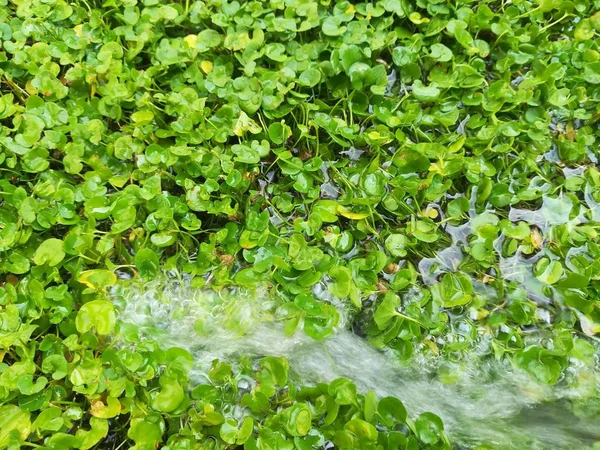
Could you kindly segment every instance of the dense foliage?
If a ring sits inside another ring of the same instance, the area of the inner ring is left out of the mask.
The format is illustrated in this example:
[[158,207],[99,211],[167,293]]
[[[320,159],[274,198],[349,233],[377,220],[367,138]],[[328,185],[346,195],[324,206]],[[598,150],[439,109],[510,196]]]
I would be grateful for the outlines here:
[[[519,367],[546,384],[565,383],[580,391],[582,401],[597,402],[594,336],[600,329],[600,173],[597,168],[600,108],[599,0],[500,1],[383,0],[360,3],[324,0],[219,1],[107,0],[0,0],[0,351],[0,447],[182,449],[228,448],[265,449],[319,448],[331,441],[338,448],[449,448],[440,419],[429,413],[409,419],[399,400],[361,392],[346,378],[314,387],[292,386],[285,359],[244,360],[233,366],[216,361],[205,385],[189,386],[190,356],[184,350],[160,348],[151,342],[117,347],[112,338],[121,332],[109,290],[121,272],[149,281],[164,272],[190,274],[194,287],[266,286],[278,294],[278,315],[289,333],[304,332],[316,340],[328,337],[339,323],[338,303],[351,311],[352,328],[378,348],[388,348],[404,361],[422,351],[457,360],[473,350]],[[315,286],[329,294],[316,298]]]

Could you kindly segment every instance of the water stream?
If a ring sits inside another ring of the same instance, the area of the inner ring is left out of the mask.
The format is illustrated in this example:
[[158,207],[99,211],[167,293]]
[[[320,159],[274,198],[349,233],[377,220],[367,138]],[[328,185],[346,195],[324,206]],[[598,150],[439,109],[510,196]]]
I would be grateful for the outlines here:
[[[391,352],[376,350],[364,339],[347,330],[343,303],[334,304],[342,317],[336,332],[324,341],[316,342],[302,333],[286,336],[274,312],[279,301],[267,291],[247,291],[231,288],[217,292],[205,289],[192,289],[186,282],[163,279],[149,284],[123,280],[112,294],[122,322],[137,326],[143,338],[151,338],[166,348],[172,346],[184,348],[192,353],[196,361],[192,382],[206,382],[205,371],[214,359],[233,361],[239,356],[284,356],[289,360],[292,373],[299,385],[309,385],[344,377],[352,379],[364,394],[371,389],[381,396],[399,397],[413,416],[429,410],[441,417],[458,448],[511,450],[530,449],[600,449],[600,402],[594,407],[578,408],[584,391],[586,397],[600,387],[600,375],[586,367],[578,368],[576,361],[572,361],[567,378],[583,380],[584,389],[576,388],[564,380],[553,387],[540,383],[521,370],[513,367],[507,359],[495,360],[484,350],[490,343],[478,342],[480,346],[453,362],[429,353],[416,354],[408,364],[402,362]],[[553,226],[568,224],[573,225],[599,219],[598,204],[587,189],[585,198],[590,214],[588,219],[581,210],[576,217],[570,217],[574,204],[564,193],[553,198],[545,195],[539,210],[511,209],[507,218],[514,223],[523,221],[539,229],[539,253],[525,257],[519,250],[510,256],[503,256],[501,249],[504,238],[501,234],[494,242],[501,278],[515,282],[540,306],[539,314],[548,313],[542,307],[553,301],[544,292],[544,284],[533,275],[534,264],[544,255],[545,243]],[[425,285],[435,285],[443,273],[459,271],[465,255],[464,248],[482,220],[499,221],[492,211],[475,213],[475,190],[471,197],[468,221],[458,226],[446,225],[444,229],[451,239],[451,246],[437,252],[435,257],[422,259],[417,267]],[[319,301],[333,302],[326,288],[313,290]]]
[[[232,289],[216,292],[191,288],[184,284],[162,281],[149,284],[126,281],[114,291],[114,300],[120,312],[119,321],[137,326],[143,338],[153,338],[166,348],[173,346],[184,348],[191,352],[197,362],[191,377],[193,382],[206,382],[205,370],[214,358],[233,362],[239,355],[262,356],[283,356],[289,359],[291,370],[298,384],[305,385],[329,381],[342,376],[353,380],[362,391],[373,390],[380,396],[396,396],[402,400],[412,416],[429,410],[442,418],[454,442],[462,448],[511,450],[524,449],[593,449],[593,443],[600,440],[598,417],[580,418],[571,412],[571,403],[579,394],[567,387],[552,387],[538,383],[526,374],[513,368],[507,363],[473,356],[453,363],[432,356],[416,355],[409,366],[403,365],[393,356],[372,348],[365,340],[344,329],[343,323],[334,335],[319,343],[299,332],[289,338],[272,313],[275,301],[266,291],[252,292]],[[448,382],[448,372],[452,372],[452,382]]]

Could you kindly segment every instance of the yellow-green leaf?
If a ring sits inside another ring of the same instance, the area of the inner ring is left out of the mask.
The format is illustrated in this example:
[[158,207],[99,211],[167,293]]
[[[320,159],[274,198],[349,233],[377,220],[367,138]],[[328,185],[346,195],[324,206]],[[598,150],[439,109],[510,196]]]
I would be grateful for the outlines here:
[[337,213],[342,216],[352,220],[360,220],[365,218],[369,216],[369,214],[365,213],[357,213],[353,212],[346,208],[340,205],[338,205],[337,209]]
[[110,286],[116,283],[117,279],[116,275],[111,271],[103,269],[97,269],[93,270],[88,270],[81,273],[78,278],[78,281],[93,289],[102,289],[108,286]]

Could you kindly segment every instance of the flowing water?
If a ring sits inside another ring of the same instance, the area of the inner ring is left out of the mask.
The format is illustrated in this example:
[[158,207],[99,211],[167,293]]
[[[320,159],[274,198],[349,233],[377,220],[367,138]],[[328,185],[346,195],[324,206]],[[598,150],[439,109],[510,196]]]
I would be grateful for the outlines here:
[[[373,348],[362,338],[344,329],[343,322],[335,334],[319,343],[299,332],[288,338],[273,312],[276,301],[266,291],[250,292],[237,289],[224,290],[219,293],[191,288],[184,283],[162,280],[148,285],[126,280],[114,290],[113,298],[120,312],[119,321],[137,326],[143,338],[152,338],[165,347],[175,346],[187,349],[194,356],[196,363],[192,376],[192,382],[206,382],[205,370],[213,359],[233,361],[240,355],[261,356],[283,356],[288,358],[295,381],[303,385],[326,382],[342,376],[353,380],[362,391],[373,390],[380,396],[395,396],[400,398],[412,416],[429,410],[442,418],[454,442],[462,448],[501,449],[591,449],[600,436],[597,417],[581,418],[570,411],[579,394],[568,387],[551,387],[537,383],[526,374],[505,363],[473,356],[454,363],[439,360],[432,356],[416,355],[407,368],[393,356]],[[599,382],[594,378],[589,381],[593,389]]]
[[[120,314],[119,321],[137,326],[143,338],[152,338],[165,347],[181,347],[191,352],[196,360],[191,382],[206,382],[205,371],[215,358],[234,362],[239,355],[287,357],[295,382],[301,385],[328,382],[339,377],[351,378],[363,392],[373,390],[380,396],[395,396],[402,400],[412,416],[429,410],[441,417],[458,448],[511,450],[532,449],[599,449],[600,441],[600,404],[581,406],[583,398],[593,397],[600,384],[599,375],[587,367],[579,367],[573,361],[566,377],[577,383],[560,382],[555,386],[543,385],[505,360],[494,360],[487,353],[488,344],[483,337],[479,347],[455,362],[424,353],[415,355],[407,366],[392,353],[375,350],[366,340],[345,329],[344,304],[334,304],[343,317],[335,334],[318,343],[300,332],[287,337],[275,313],[278,300],[265,290],[251,292],[232,288],[216,292],[204,289],[192,289],[186,282],[163,279],[148,285],[126,280],[112,293]],[[508,217],[512,222],[525,221],[539,230],[540,251],[535,255],[522,255],[519,250],[511,256],[502,256],[503,235],[499,236],[494,243],[500,274],[504,280],[516,282],[539,307],[538,314],[549,314],[543,307],[553,301],[533,272],[534,265],[544,254],[544,245],[552,227],[556,225],[583,223],[600,218],[598,205],[586,189],[586,203],[590,212],[587,219],[583,212],[571,218],[572,202],[565,194],[554,198],[544,195],[541,207],[537,210],[511,209]],[[452,244],[434,257],[422,259],[417,267],[425,285],[437,284],[442,273],[458,271],[464,258],[464,247],[473,234],[476,223],[489,218],[495,211],[475,213],[475,189],[470,200],[469,221],[459,226],[444,226]],[[313,294],[322,301],[334,302],[322,287]],[[475,286],[486,287],[473,280]],[[583,252],[583,247],[572,251]]]

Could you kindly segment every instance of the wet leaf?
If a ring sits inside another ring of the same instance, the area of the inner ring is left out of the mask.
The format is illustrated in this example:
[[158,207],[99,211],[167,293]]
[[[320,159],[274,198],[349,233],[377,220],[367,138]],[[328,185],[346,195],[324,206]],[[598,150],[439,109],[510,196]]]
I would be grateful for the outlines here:
[[116,317],[113,304],[105,300],[94,300],[83,305],[82,306],[77,314],[76,322],[77,332],[84,333],[94,328],[99,335],[109,335],[112,331],[116,322]]
[[37,249],[33,257],[33,260],[36,265],[41,265],[46,263],[50,266],[55,266],[61,262],[65,256],[65,252],[63,250],[63,243],[60,239],[51,238],[41,243]]
[[116,275],[112,271],[100,269],[90,270],[82,272],[78,277],[78,281],[93,289],[103,289],[109,286],[114,285],[117,280]]

